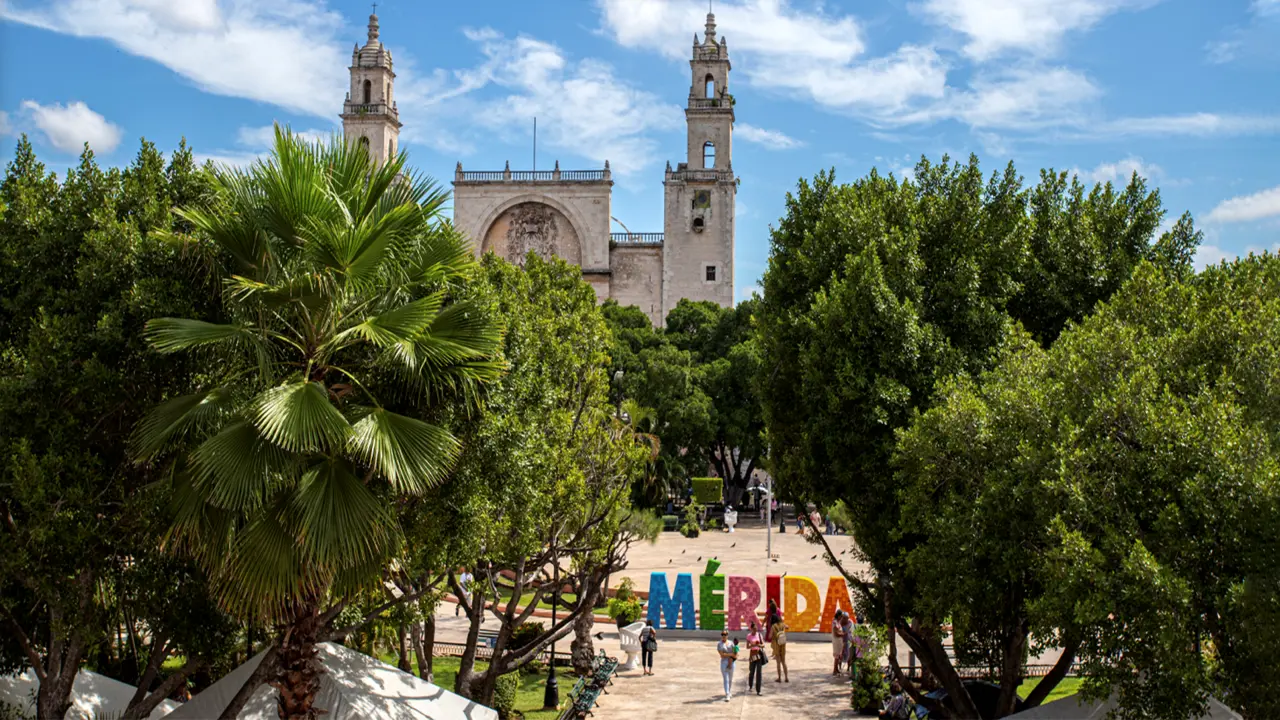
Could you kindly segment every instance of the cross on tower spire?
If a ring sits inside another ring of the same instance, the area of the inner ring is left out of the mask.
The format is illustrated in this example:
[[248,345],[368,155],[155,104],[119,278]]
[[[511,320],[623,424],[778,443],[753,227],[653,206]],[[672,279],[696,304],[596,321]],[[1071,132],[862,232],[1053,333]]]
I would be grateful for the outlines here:
[[376,43],[379,38],[379,21],[376,12],[377,3],[373,3],[373,13],[369,16],[368,29],[368,43]]

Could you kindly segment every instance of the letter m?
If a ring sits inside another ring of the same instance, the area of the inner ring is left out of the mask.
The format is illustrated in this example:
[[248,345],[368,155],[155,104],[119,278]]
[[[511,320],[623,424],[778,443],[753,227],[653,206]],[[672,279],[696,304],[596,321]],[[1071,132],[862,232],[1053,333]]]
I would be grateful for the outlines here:
[[691,575],[687,573],[681,573],[677,575],[674,595],[668,589],[666,573],[654,572],[651,576],[648,600],[648,617],[656,627],[660,627],[662,616],[666,618],[666,628],[675,629],[678,616],[683,630],[695,630],[693,586]]

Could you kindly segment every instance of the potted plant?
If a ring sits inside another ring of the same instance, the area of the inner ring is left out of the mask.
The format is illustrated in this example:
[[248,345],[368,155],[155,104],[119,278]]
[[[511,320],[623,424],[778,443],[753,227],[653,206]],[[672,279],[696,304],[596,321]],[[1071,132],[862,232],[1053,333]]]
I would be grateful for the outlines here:
[[700,534],[699,519],[702,506],[696,503],[692,503],[686,506],[684,513],[684,523],[681,527],[680,530],[683,535],[690,538],[696,537]]
[[634,592],[634,584],[630,577],[622,579],[616,591],[615,596],[608,601],[608,615],[620,628],[638,621],[643,613],[643,606]]

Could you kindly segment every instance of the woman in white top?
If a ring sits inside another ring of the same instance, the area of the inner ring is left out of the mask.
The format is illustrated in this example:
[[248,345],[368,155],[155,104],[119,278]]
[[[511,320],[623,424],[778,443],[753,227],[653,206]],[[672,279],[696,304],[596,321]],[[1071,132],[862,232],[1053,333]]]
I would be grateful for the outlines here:
[[726,702],[731,699],[733,674],[737,657],[737,646],[729,640],[727,631],[722,631],[720,643],[716,646],[720,659],[720,663]]

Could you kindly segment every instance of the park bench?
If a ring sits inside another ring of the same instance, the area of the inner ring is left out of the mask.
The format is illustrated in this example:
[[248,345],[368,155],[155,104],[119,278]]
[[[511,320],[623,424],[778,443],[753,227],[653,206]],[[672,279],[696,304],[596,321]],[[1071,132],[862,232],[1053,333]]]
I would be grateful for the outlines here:
[[603,650],[593,660],[590,674],[579,679],[570,693],[564,710],[558,720],[579,720],[593,715],[592,711],[600,695],[607,693],[606,687],[612,682],[614,673],[618,665],[617,659],[608,657]]

